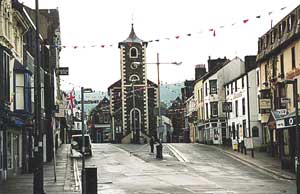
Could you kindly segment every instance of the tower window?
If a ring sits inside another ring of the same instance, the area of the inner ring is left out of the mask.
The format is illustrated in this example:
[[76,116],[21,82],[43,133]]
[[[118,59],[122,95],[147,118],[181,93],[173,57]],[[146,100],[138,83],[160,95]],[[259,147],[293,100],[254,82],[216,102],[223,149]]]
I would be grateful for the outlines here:
[[130,55],[130,58],[137,58],[138,56],[138,49],[136,47],[132,47],[132,49],[131,47],[129,51]]
[[131,75],[129,79],[131,82],[135,82],[140,80],[139,76],[135,74],[133,75]]

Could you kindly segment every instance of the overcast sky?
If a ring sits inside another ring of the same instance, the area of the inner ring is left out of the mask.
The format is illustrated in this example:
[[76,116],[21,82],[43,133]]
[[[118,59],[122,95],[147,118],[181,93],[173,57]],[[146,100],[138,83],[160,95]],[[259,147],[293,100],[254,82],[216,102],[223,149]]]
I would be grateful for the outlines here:
[[[145,41],[158,40],[148,44],[146,60],[150,63],[156,62],[156,53],[160,52],[160,62],[182,61],[182,66],[161,65],[161,72],[160,76],[163,83],[174,83],[194,78],[194,69],[196,64],[207,64],[208,55],[213,58],[224,57],[231,59],[237,56],[243,59],[245,55],[255,55],[257,51],[257,39],[271,28],[271,19],[274,25],[299,4],[299,0],[206,0],[130,0],[40,0],[40,8],[59,8],[62,45],[68,46],[61,53],[60,67],[69,67],[69,76],[63,76],[62,89],[77,89],[81,86],[106,91],[108,87],[120,78],[120,54],[117,43],[126,39],[130,32],[132,21],[134,25],[135,31],[139,38]],[[156,83],[157,77],[156,66],[148,64],[148,78]],[[34,8],[34,0],[23,0],[24,4]],[[215,37],[213,33],[209,29],[215,29]],[[73,46],[79,46],[75,50]],[[105,45],[104,49],[100,45]],[[260,16],[259,20],[256,16]]]

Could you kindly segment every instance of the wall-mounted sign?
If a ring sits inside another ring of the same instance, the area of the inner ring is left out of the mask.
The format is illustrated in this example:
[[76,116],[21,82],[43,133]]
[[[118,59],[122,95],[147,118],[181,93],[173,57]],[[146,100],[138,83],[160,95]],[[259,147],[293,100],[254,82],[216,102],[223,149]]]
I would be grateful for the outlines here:
[[285,122],[282,118],[281,120],[277,120],[276,123],[276,128],[278,129],[286,127],[285,126]]
[[287,109],[276,109],[276,112],[282,117],[287,115]]
[[56,69],[56,74],[61,75],[69,75],[69,67],[58,67],[60,68]]
[[259,101],[260,109],[271,109],[271,99],[260,99]]
[[223,112],[232,112],[232,102],[223,102],[222,104],[222,108]]

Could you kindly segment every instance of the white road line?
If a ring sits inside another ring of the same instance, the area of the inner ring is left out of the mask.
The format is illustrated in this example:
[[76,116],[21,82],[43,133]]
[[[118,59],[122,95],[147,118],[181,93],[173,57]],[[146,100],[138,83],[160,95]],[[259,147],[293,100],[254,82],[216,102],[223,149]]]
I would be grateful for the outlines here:
[[179,151],[173,146],[171,144],[167,144],[167,145],[171,151],[180,162],[189,162],[189,161],[184,155],[184,154]]

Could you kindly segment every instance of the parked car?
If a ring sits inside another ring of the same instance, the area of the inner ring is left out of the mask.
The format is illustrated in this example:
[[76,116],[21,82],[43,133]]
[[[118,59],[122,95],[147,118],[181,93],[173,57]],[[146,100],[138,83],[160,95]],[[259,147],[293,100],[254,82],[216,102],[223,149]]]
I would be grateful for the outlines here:
[[[71,140],[71,153],[73,156],[73,150],[74,150],[81,153],[82,154],[83,154],[82,151],[82,146],[83,144],[82,139],[82,135],[72,135]],[[89,135],[87,134],[84,135],[85,139],[85,150],[84,155],[92,156],[92,150],[91,139]]]

